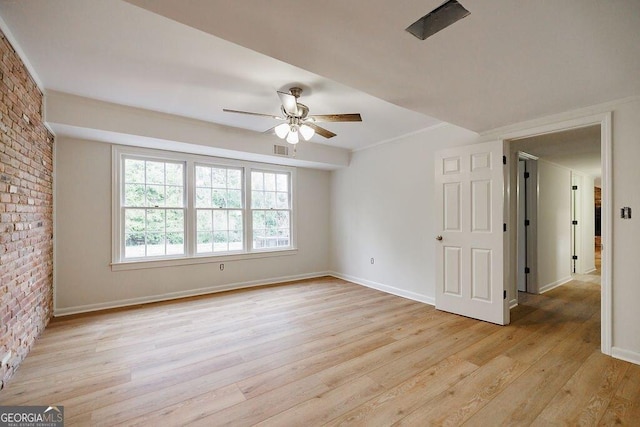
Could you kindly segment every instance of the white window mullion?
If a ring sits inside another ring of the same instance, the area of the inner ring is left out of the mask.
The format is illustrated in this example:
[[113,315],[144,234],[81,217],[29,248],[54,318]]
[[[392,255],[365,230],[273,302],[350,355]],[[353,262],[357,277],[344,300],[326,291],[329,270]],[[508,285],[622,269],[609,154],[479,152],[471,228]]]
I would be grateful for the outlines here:
[[244,180],[245,198],[244,213],[243,217],[245,230],[245,247],[248,253],[253,251],[253,222],[252,218],[253,214],[252,207],[252,200],[251,185],[252,187],[251,175],[252,169],[247,166],[244,170]]
[[[112,184],[112,216],[113,220],[112,251],[112,262],[116,264],[137,263],[149,261],[160,262],[175,260],[179,258],[203,258],[203,262],[210,257],[233,257],[295,248],[295,199],[294,195],[295,169],[282,166],[258,164],[242,161],[127,147],[113,147]],[[265,237],[272,238],[277,242],[274,247],[271,241],[254,250],[254,230],[253,216],[254,209],[258,211],[287,212],[290,220],[289,245],[279,245],[286,242],[276,239],[281,235],[274,232],[273,215],[270,220],[270,231],[265,231]],[[212,203],[221,199],[222,193],[212,191],[217,188],[226,194],[226,206],[200,206],[200,194],[197,185],[200,166],[218,170],[217,182],[211,181]],[[212,252],[198,252],[198,209],[210,209],[212,216]],[[285,209],[282,198],[284,191],[270,182],[269,189],[265,189],[265,173],[282,178],[286,174],[289,178],[289,209]],[[252,172],[262,172],[262,186],[258,185],[260,199],[253,200],[252,187]],[[218,229],[226,233],[226,247],[215,242],[221,243],[224,236],[215,234],[216,227],[215,212],[225,213],[227,219],[218,218]],[[182,232],[185,247],[182,252],[176,245]],[[164,227],[160,227],[160,214],[151,214],[155,210],[164,212]],[[239,233],[242,225],[242,251],[235,240]],[[176,198],[182,184],[182,203]],[[221,169],[225,169],[226,184],[223,184]],[[232,223],[229,218],[233,210],[233,217],[240,220]],[[182,230],[179,225],[178,215],[182,215]],[[262,199],[269,200],[269,206],[263,206]],[[181,184],[178,173],[182,170]],[[162,250],[160,238],[165,242]]]
[[186,164],[186,171],[185,184],[186,182],[185,195],[186,201],[184,214],[185,220],[185,249],[187,257],[193,257],[196,253],[196,244],[197,240],[196,233],[196,222],[195,195],[196,188],[195,181],[195,167],[194,162],[188,161]]

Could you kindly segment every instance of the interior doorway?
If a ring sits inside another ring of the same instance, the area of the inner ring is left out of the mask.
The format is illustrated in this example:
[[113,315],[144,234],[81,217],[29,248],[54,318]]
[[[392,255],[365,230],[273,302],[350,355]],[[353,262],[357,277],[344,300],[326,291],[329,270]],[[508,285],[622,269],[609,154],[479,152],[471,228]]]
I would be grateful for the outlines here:
[[574,274],[587,274],[595,271],[595,222],[594,193],[595,184],[601,180],[601,130],[599,125],[593,125],[519,139],[511,142],[512,150],[517,151],[518,165],[515,183],[517,190],[517,237],[517,288],[519,292],[540,293],[545,292],[572,280]]
[[[581,156],[584,146],[567,144],[561,137],[575,133],[586,132],[596,135],[596,150],[599,154],[598,163],[601,177],[594,180],[587,179],[585,183],[598,183],[602,193],[601,223],[601,240],[602,244],[601,269],[593,269],[601,274],[601,323],[601,351],[606,354],[611,354],[611,251],[611,171],[611,113],[604,113],[512,132],[502,136],[506,143],[512,166],[508,170],[508,181],[506,193],[506,209],[508,221],[512,230],[517,230],[519,221],[527,218],[518,217],[518,207],[522,205],[522,200],[518,200],[518,171],[523,172],[520,163],[520,154],[532,151],[520,145],[537,139],[547,139],[548,146],[558,150],[566,149],[564,154],[567,160],[575,159]],[[568,197],[566,203],[551,210],[539,205],[536,209],[538,225],[545,227],[555,222],[564,230],[567,242],[560,245],[557,237],[544,236],[546,241],[553,240],[557,243],[555,247],[562,247],[561,251],[566,251],[566,257],[554,253],[549,257],[547,251],[531,250],[531,235],[542,237],[540,230],[533,234],[529,228],[525,243],[518,240],[518,232],[513,232],[507,237],[509,250],[508,261],[511,304],[517,304],[518,288],[522,289],[522,260],[517,252],[527,251],[527,258],[534,254],[553,259],[561,259],[561,265],[552,265],[565,272],[566,277],[560,276],[555,283],[544,277],[538,277],[533,282],[531,274],[535,272],[548,274],[549,270],[539,268],[546,261],[542,259],[532,260],[533,264],[528,265],[530,272],[524,282],[525,291],[536,293],[545,291],[562,284],[562,279],[570,280],[574,263],[572,252],[577,245],[572,246],[571,228],[572,224],[571,197],[572,180],[568,178],[567,186],[562,189]],[[586,246],[590,240],[595,265],[595,217],[591,226],[592,237],[583,242]],[[543,154],[540,164],[554,163],[549,169],[557,168],[558,163],[549,161]],[[545,183],[540,181],[534,190],[538,198]],[[565,165],[560,168],[572,169],[574,167]],[[595,186],[591,190],[592,198],[595,191]],[[594,212],[593,200],[590,211]]]

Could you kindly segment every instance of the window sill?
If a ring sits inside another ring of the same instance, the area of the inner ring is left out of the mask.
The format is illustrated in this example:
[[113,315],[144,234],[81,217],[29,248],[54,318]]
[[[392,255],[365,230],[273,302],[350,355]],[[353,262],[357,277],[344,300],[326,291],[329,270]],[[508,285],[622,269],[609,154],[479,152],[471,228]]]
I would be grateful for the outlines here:
[[210,256],[202,256],[168,259],[133,261],[114,262],[110,263],[112,271],[121,271],[145,269],[190,265],[220,263],[234,261],[263,258],[277,257],[295,255],[298,253],[298,249],[284,249],[280,250],[273,250],[261,252],[256,252],[237,254]]

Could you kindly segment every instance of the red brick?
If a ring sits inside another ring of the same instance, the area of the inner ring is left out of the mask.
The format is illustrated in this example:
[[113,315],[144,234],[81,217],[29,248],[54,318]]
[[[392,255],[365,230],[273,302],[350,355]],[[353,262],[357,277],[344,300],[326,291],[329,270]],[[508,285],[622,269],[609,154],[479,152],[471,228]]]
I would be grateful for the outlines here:
[[[0,368],[0,390],[13,375],[52,315],[53,293],[52,208],[53,138],[44,125],[42,115],[42,94],[5,36],[0,31],[0,141],[0,281],[1,285],[0,300],[0,359],[10,351],[13,355],[8,365]],[[30,124],[23,121],[23,114],[29,118]]]

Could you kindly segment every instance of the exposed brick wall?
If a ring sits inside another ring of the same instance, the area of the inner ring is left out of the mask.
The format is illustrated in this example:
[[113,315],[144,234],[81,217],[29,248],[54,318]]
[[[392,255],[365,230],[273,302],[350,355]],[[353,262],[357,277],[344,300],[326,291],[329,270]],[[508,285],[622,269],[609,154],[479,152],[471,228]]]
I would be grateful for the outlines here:
[[0,389],[4,386],[32,347],[36,339],[46,326],[52,314],[53,296],[53,217],[53,138],[44,125],[42,115],[42,94],[20,59],[4,35],[0,32],[0,194],[0,360],[7,361],[0,367]]

